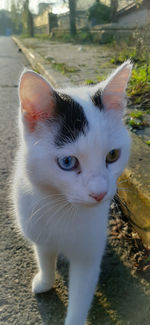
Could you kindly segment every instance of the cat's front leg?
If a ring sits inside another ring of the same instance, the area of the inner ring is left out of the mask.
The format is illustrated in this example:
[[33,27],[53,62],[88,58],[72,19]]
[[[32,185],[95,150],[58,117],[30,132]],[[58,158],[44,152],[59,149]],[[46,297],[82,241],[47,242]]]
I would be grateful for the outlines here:
[[32,282],[32,292],[36,294],[39,293],[45,292],[51,289],[53,285],[55,278],[56,258],[56,254],[53,252],[42,246],[35,246],[35,250],[37,259],[39,266],[39,271],[35,276]]
[[95,263],[93,264],[88,264],[80,261],[79,263],[71,263],[70,268],[70,274],[69,297],[69,302],[67,315],[65,323],[65,325],[84,325],[86,321],[87,316],[91,303],[94,294],[95,288],[97,283],[100,270],[100,261],[95,261]]

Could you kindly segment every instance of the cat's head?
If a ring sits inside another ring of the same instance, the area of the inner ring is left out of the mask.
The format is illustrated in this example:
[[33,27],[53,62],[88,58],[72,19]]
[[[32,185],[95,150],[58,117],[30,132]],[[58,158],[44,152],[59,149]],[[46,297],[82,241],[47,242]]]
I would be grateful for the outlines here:
[[128,60],[117,69],[106,81],[94,86],[73,88],[57,91],[52,88],[47,81],[37,74],[32,71],[26,71],[22,74],[20,82],[19,92],[21,107],[21,117],[22,145],[24,148],[24,158],[27,172],[31,183],[37,186],[42,191],[49,193],[59,193],[64,195],[69,202],[85,204],[93,204],[109,200],[114,196],[116,189],[116,182],[123,170],[128,160],[129,154],[130,140],[126,129],[122,121],[123,112],[125,107],[125,91],[131,72],[132,66]]

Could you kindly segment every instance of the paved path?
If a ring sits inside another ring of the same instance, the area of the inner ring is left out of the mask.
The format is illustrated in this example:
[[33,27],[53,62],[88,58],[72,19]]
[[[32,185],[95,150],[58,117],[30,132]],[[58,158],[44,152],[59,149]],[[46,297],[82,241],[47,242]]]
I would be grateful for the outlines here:
[[30,252],[29,248],[17,233],[11,219],[12,214],[10,210],[10,205],[8,202],[9,187],[8,182],[8,177],[12,171],[14,154],[16,147],[16,125],[17,123],[16,116],[18,104],[17,87],[19,75],[22,70],[24,65],[28,65],[27,61],[21,53],[19,53],[17,48],[11,39],[1,37],[0,40],[0,153],[0,210],[0,246],[0,324],[15,324],[19,325],[32,324],[41,324],[41,316],[33,313],[37,308],[37,304],[36,299],[33,299],[30,293],[30,279],[32,276],[34,266],[31,262]]
[[[53,41],[45,40],[44,41],[36,38],[30,39],[23,39],[23,44],[28,48],[35,50],[47,63],[47,68],[51,63],[53,68],[62,73],[65,78],[67,76],[68,84],[72,84],[72,83],[77,85],[82,84],[87,84],[88,82],[92,82],[96,83],[101,80],[101,78],[105,79],[108,74],[114,69],[114,65],[109,62],[112,55],[112,49],[107,46],[103,45],[100,46],[96,45],[83,45],[57,42]],[[57,75],[57,84],[62,87],[61,81]]]
[[[36,270],[36,266],[31,248],[19,234],[14,226],[11,208],[8,198],[9,192],[10,174],[12,170],[14,155],[16,150],[17,138],[16,117],[18,104],[17,87],[19,75],[24,65],[28,65],[23,55],[18,50],[10,38],[0,38],[0,153],[1,151],[0,160],[0,324],[5,325],[63,325],[65,315],[67,299],[67,287],[66,283],[67,275],[67,265],[59,259],[58,268],[55,290],[54,288],[50,293],[41,294],[36,297],[31,294],[31,280]],[[108,244],[103,261],[101,279],[94,300],[93,306],[89,316],[89,320],[88,325],[109,325],[113,324],[120,325],[134,325],[136,324],[149,325],[150,315],[150,288],[148,280],[141,284],[139,279],[135,279],[131,274],[130,269],[125,266],[120,260],[119,253],[114,253],[112,247]]]

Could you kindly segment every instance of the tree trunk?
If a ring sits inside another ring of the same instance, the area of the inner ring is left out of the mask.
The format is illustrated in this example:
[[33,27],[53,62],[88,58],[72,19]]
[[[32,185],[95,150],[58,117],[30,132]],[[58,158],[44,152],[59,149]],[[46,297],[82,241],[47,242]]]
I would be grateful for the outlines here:
[[23,31],[25,35],[26,33],[29,37],[33,37],[34,35],[34,34],[33,17],[29,9],[29,0],[25,0],[23,7],[22,17],[23,25]]
[[30,37],[34,37],[34,30],[33,17],[30,11],[28,11],[28,30]]
[[112,15],[112,21],[116,21],[117,19],[117,14],[118,4],[118,0],[111,0]]
[[73,35],[77,34],[76,33],[76,0],[69,0],[70,17],[70,33]]

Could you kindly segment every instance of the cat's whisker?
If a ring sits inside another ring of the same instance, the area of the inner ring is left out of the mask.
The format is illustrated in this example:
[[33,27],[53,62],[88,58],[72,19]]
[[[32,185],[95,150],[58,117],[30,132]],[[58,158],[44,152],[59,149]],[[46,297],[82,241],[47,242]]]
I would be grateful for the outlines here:
[[74,209],[73,213],[74,211],[74,217],[73,215],[75,221],[79,211],[79,208],[76,206],[73,207]]
[[33,146],[37,145],[41,142],[41,138],[40,140],[34,142],[33,145]]
[[[36,221],[37,224],[42,218],[44,221],[45,216],[47,217],[48,213],[50,216],[50,218],[47,218],[46,222],[46,225],[48,225],[52,220],[55,216],[55,215],[59,215],[58,214],[61,210],[62,209],[66,206],[67,206],[68,203],[66,201],[64,205],[61,204],[60,207],[59,205],[55,205],[53,209],[45,210],[45,206],[44,209],[44,213],[40,214],[42,215],[39,215],[38,219],[37,217],[35,221]],[[55,213],[53,214],[52,212],[55,208]],[[56,211],[56,207],[59,207],[57,210]],[[58,217],[58,219],[57,222],[59,219]]]
[[115,195],[118,202],[123,205],[123,206],[127,208],[127,210],[129,210],[126,204],[120,197],[118,193],[115,194],[117,195]]
[[68,202],[65,202],[64,205],[60,205],[59,209],[57,209],[53,215],[53,217],[59,213],[59,211],[60,211],[67,207],[69,204]]
[[[54,202],[46,202],[46,203],[41,205],[39,202],[38,201],[37,205],[33,205],[35,206],[32,208],[32,215],[33,217],[35,213],[36,214],[38,212],[40,212],[40,210],[48,206],[52,206],[57,203],[59,202],[58,199],[56,203],[56,201]],[[39,203],[40,205],[40,206],[38,209]],[[61,201],[62,203],[62,200]]]
[[77,207],[75,205],[71,204],[70,205],[70,206],[68,210],[70,209],[71,218],[72,216],[74,219],[74,216],[77,210]]
[[[62,222],[63,222],[63,227],[64,225],[64,221],[65,223],[67,222],[67,218],[64,218],[68,206],[70,206],[70,204],[66,202],[62,207],[62,204],[59,208],[59,209],[56,210],[54,214],[52,214],[50,219],[47,219],[46,225],[48,226],[51,221],[55,216],[56,214],[58,218],[56,219],[57,227],[58,227],[62,226]],[[59,213],[61,210],[61,214],[59,214]],[[62,211],[62,210],[64,210],[63,214]],[[58,213],[59,215],[58,217]],[[47,214],[46,215],[47,217]]]
[[[63,212],[59,217],[59,221],[62,222],[63,220],[63,226],[65,227],[68,222],[70,222],[68,223],[72,222],[72,217],[75,210],[75,208],[69,201],[68,204],[67,203],[64,210],[64,214]],[[69,213],[70,215],[70,217],[68,218],[64,218],[66,211],[68,216]]]
[[[34,208],[38,206],[40,203],[41,205],[41,202],[50,198],[54,196],[52,195],[55,195],[56,197],[57,194],[53,194],[51,195],[46,195],[46,196],[41,198],[41,199],[36,202],[35,203],[32,209],[33,211],[34,209]],[[61,193],[60,196],[63,196],[64,197]]]
[[50,210],[54,209],[56,205],[57,206],[59,204],[61,204],[67,201],[63,200],[65,199],[60,200],[62,199],[58,199],[54,202],[48,202],[44,205],[40,206],[39,208],[34,211],[35,207],[33,210],[32,208],[32,213],[30,217],[31,220],[37,213],[38,213],[43,210],[47,207],[49,207]]
[[78,204],[83,203],[83,200],[82,200],[78,198],[74,200],[74,204]]
[[[77,213],[76,209],[71,206],[68,212],[70,215],[69,222],[70,226],[74,228],[75,222],[76,224],[76,219]],[[66,222],[67,224],[67,219]],[[65,226],[66,228],[66,223]]]
[[64,194],[60,193],[55,193],[47,195],[48,199],[50,197],[60,196],[61,197],[65,197]]
[[126,180],[118,181],[118,185],[119,184],[123,183],[128,182],[127,178]]
[[133,214],[128,207],[125,202],[125,201],[122,200],[118,194],[116,194],[117,199],[120,204],[121,205],[125,206],[123,207],[127,209],[125,210],[128,212],[128,216],[130,219],[130,215]]
[[70,221],[75,224],[76,222],[77,217],[78,213],[78,208],[74,205],[71,204],[70,209]]
[[38,212],[41,210],[39,209],[45,209],[47,207],[51,208],[49,209],[54,209],[56,207],[61,204],[66,203],[66,200],[61,199],[63,200],[60,199],[58,200],[53,201],[55,202],[46,202],[45,205],[43,205],[38,209],[35,211]]
[[132,192],[134,191],[130,190],[127,188],[118,187],[119,192],[120,191],[125,191]]

